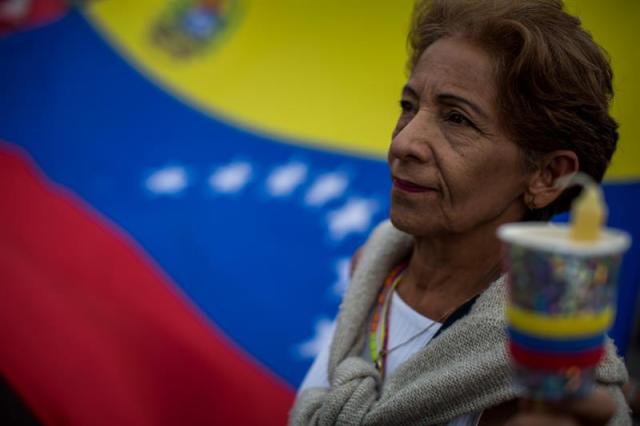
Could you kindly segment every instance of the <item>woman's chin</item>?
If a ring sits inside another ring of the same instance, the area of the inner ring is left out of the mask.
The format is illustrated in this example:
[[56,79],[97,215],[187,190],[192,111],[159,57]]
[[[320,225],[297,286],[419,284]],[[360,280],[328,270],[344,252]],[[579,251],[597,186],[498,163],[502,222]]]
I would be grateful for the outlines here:
[[425,219],[425,217],[416,217],[414,215],[396,211],[392,208],[390,212],[390,220],[394,227],[401,231],[414,236],[429,236],[438,234],[438,226],[434,223]]

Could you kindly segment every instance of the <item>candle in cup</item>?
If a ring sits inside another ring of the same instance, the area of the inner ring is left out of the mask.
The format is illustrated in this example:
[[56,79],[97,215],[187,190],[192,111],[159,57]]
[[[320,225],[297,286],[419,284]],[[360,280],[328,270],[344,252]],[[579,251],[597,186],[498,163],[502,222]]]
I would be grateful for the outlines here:
[[507,270],[509,287],[507,308],[508,348],[514,365],[514,384],[521,395],[536,399],[555,400],[580,396],[590,392],[594,383],[594,370],[604,352],[605,335],[615,315],[615,292],[619,267],[623,253],[631,242],[626,232],[603,228],[606,210],[599,187],[589,183],[571,208],[571,224],[515,223],[502,226],[497,233],[506,246],[505,266]]
[[602,194],[600,188],[593,184],[584,186],[582,194],[573,202],[571,210],[571,239],[575,241],[581,241],[588,242],[597,241],[600,235],[600,231],[606,219],[607,211],[606,205],[603,200]]

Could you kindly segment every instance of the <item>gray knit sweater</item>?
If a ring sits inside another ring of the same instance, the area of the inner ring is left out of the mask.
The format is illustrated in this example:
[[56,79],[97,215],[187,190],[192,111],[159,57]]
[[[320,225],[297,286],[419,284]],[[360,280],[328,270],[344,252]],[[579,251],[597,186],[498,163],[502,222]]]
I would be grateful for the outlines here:
[[[368,317],[380,287],[389,271],[410,252],[413,242],[412,237],[395,229],[388,221],[376,229],[364,247],[363,254],[340,308],[335,334],[332,342],[328,373],[330,389],[310,388],[299,395],[290,414],[289,425],[429,425],[445,423],[461,415],[486,409],[517,397],[511,386],[511,372],[509,359],[505,347],[506,336],[504,315],[505,287],[503,279],[499,279],[480,295],[468,315],[455,322],[383,381],[373,365],[359,356],[364,348]],[[597,369],[597,380],[610,391],[619,407],[611,425],[630,425],[631,421],[620,387],[628,378],[623,362],[615,355],[613,344],[609,342],[607,356]]]

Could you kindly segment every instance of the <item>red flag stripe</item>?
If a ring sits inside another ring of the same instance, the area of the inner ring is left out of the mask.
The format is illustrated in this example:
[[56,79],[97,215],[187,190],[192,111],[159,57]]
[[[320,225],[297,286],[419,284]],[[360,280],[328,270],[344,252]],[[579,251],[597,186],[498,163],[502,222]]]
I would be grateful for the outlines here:
[[126,424],[149,425],[204,424],[284,424],[293,399],[293,391],[238,348],[202,317],[152,261],[129,238],[71,194],[48,183],[18,149],[8,144],[0,145],[0,255],[0,371],[45,424],[100,425]]

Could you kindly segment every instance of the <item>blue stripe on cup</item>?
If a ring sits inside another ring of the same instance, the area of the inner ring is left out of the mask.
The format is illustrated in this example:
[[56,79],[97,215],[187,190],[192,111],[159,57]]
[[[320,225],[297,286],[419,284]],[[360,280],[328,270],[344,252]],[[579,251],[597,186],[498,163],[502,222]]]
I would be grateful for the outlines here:
[[562,339],[541,338],[532,336],[508,327],[507,331],[510,339],[520,345],[527,348],[535,350],[555,352],[573,352],[582,351],[595,348],[604,344],[605,335],[601,333],[592,336],[575,339],[562,338]]

